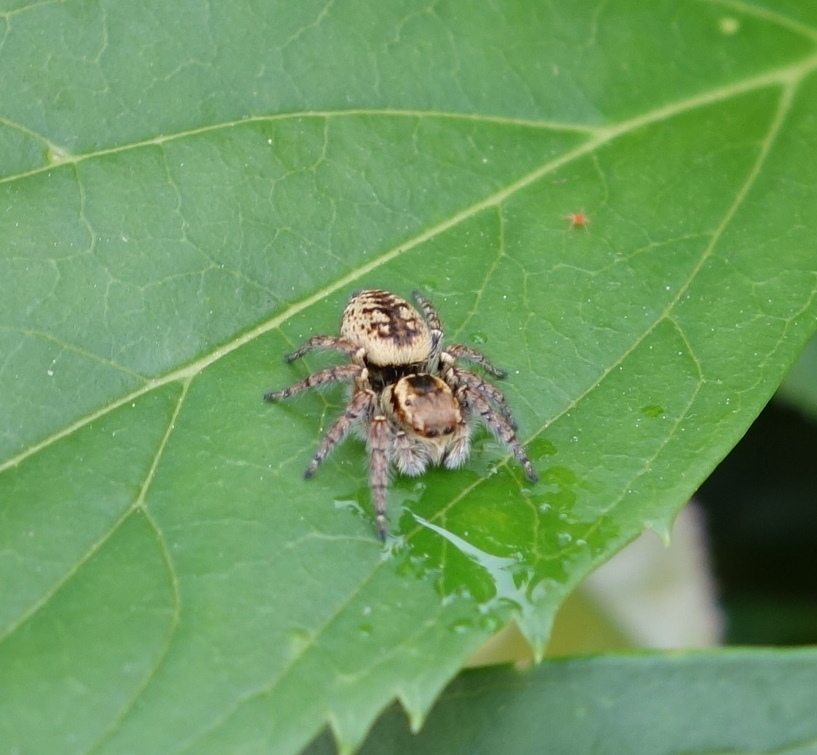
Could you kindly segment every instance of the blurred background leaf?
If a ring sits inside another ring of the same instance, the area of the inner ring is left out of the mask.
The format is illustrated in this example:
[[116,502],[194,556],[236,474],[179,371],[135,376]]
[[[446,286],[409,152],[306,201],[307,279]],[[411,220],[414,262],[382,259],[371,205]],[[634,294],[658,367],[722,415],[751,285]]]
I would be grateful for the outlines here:
[[817,338],[812,338],[807,343],[802,353],[789,372],[777,392],[776,397],[810,416],[813,420],[817,420]]
[[[410,734],[403,713],[394,705],[379,721],[360,754],[438,752],[586,752],[660,755],[687,752],[812,752],[817,727],[813,713],[813,682],[817,666],[815,650],[780,651],[743,649],[719,653],[686,653],[673,656],[644,655],[627,657],[610,656],[546,662],[542,667],[523,673],[510,669],[484,669],[465,672],[445,690],[420,735]],[[312,755],[333,751],[327,736],[323,736],[307,751]]]

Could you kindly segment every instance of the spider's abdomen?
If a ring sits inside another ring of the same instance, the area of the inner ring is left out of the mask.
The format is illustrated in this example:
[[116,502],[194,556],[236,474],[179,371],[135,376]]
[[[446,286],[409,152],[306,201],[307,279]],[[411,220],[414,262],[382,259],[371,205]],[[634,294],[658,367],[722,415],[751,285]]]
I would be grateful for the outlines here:
[[416,309],[404,299],[385,290],[369,289],[354,294],[344,310],[341,322],[341,336],[364,349],[366,362],[379,367],[418,364],[425,364],[432,350],[432,337],[426,322]]

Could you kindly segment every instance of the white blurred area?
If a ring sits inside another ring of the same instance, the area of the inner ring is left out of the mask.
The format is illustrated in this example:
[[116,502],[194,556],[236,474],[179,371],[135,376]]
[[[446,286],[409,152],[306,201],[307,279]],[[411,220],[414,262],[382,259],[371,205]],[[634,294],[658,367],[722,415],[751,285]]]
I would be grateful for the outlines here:
[[[677,515],[668,545],[654,531],[647,531],[590,575],[561,608],[556,620],[546,656],[556,656],[600,652],[627,648],[658,649],[700,648],[718,645],[723,635],[723,617],[716,598],[716,589],[709,565],[702,511],[692,502]],[[476,666],[510,662],[525,666],[533,660],[532,650],[513,623],[489,641],[472,656],[467,665]]]
[[692,502],[681,510],[672,529],[670,542],[667,546],[656,533],[648,530],[587,578],[581,589],[605,612],[621,631],[637,647],[670,649],[714,646],[720,643],[723,632],[723,617],[716,600],[716,591],[709,564],[701,509]]

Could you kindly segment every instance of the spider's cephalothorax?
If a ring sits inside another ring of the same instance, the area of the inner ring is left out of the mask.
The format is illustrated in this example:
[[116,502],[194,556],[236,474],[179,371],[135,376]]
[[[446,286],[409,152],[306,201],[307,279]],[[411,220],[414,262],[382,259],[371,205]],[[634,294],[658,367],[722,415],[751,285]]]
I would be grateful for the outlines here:
[[276,401],[331,382],[350,381],[355,388],[344,412],[327,431],[304,476],[311,477],[328,453],[353,428],[358,428],[366,441],[370,460],[370,481],[379,537],[386,539],[386,494],[390,465],[409,475],[420,475],[430,463],[457,469],[469,456],[471,431],[476,423],[483,422],[515,455],[530,482],[539,478],[517,437],[516,426],[503,394],[479,375],[457,366],[458,359],[473,362],[495,377],[502,378],[507,373],[493,366],[482,353],[460,343],[442,348],[442,326],[438,315],[431,303],[417,292],[413,293],[422,315],[406,300],[387,291],[372,289],[353,294],[341,318],[341,336],[316,335],[285,358],[289,363],[314,349],[333,349],[348,356],[350,363],[321,370],[285,389],[265,394],[265,400]]

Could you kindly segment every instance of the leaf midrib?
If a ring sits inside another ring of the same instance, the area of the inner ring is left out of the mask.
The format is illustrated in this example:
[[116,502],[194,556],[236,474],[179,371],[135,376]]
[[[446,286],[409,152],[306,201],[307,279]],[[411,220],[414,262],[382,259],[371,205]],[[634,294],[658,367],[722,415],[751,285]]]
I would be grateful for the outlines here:
[[[87,154],[67,161],[77,162],[99,156],[169,142],[192,134],[218,130],[245,123],[307,117],[346,117],[362,115],[404,117],[434,117],[476,120],[495,123],[521,124],[546,129],[557,128],[581,130],[594,135],[582,144],[520,178],[501,189],[354,269],[306,297],[289,305],[284,311],[197,359],[161,377],[147,381],[143,386],[78,419],[0,463],[0,473],[19,464],[29,457],[127,403],[172,382],[191,379],[218,360],[266,333],[279,327],[293,317],[331,295],[350,286],[358,280],[394,259],[491,207],[501,205],[506,199],[544,176],[616,139],[637,129],[716,102],[774,85],[781,86],[787,94],[783,99],[790,104],[800,80],[817,68],[817,53],[799,64],[786,67],[668,105],[624,121],[614,126],[585,129],[575,126],[531,123],[510,119],[488,118],[451,113],[390,110],[354,110],[318,113],[312,112],[259,117],[210,126],[195,130]],[[735,202],[714,235],[718,238],[737,207]],[[775,134],[785,115],[785,110],[779,108]],[[739,195],[741,200],[749,188],[747,183]],[[33,172],[51,170],[57,166],[53,165]],[[755,167],[754,176],[762,163],[758,162]]]

